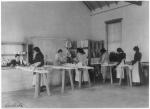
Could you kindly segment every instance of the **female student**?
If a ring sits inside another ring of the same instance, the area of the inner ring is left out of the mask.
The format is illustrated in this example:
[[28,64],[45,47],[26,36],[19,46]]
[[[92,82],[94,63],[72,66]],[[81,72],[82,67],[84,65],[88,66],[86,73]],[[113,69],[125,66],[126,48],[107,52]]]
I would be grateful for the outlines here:
[[[60,66],[66,63],[66,59],[62,49],[59,49],[56,54],[55,57],[54,63],[56,66]],[[61,77],[62,73],[61,74],[62,70],[63,69],[53,69],[53,71],[51,73],[52,76],[49,77],[53,79],[51,79],[52,81],[51,82],[55,84],[60,84],[61,83],[62,75]],[[67,74],[67,73],[66,72],[66,74]]]
[[61,65],[67,62],[66,61],[66,60],[63,54],[62,48],[61,50],[60,48],[57,52],[57,54],[55,56],[55,65]]
[[[124,77],[124,70],[121,69],[121,67],[124,63],[125,64],[126,55],[122,49],[121,48],[117,48],[118,56],[118,63],[116,68],[117,78],[125,78]],[[123,75],[120,74],[123,72]],[[122,76],[123,77],[121,77],[121,76]]]
[[[105,48],[102,48],[100,52],[101,52],[102,57],[101,58],[101,64],[103,65],[104,64],[108,64],[109,62],[109,57],[108,53]],[[101,73],[103,77],[103,83],[105,83],[105,81],[109,74],[108,69],[108,67],[102,66],[101,67]]]
[[[75,60],[79,65],[87,65],[88,62],[87,57],[83,49],[82,48],[78,48],[77,51],[77,56]],[[89,78],[87,72],[88,74],[88,71],[84,69],[85,70],[81,69],[78,69],[80,70],[76,70],[75,81],[78,81],[79,83],[79,73],[82,72],[83,72],[83,75],[81,79],[82,81],[87,82]]]
[[140,67],[140,63],[142,56],[141,52],[139,50],[138,46],[136,46],[132,49],[135,51],[134,58],[132,61],[133,68],[132,71],[132,82],[136,84],[134,85],[136,85],[140,84],[141,80],[140,82],[140,74],[141,68]]
[[[44,64],[44,57],[39,47],[34,47],[33,50],[33,58],[32,65],[30,66],[38,67],[42,67]],[[36,72],[34,72],[33,75],[34,75],[33,78],[33,86],[35,86],[36,78]],[[45,86],[44,86],[42,81],[41,80],[41,84],[42,88],[41,86],[41,91],[44,91],[45,90]]]

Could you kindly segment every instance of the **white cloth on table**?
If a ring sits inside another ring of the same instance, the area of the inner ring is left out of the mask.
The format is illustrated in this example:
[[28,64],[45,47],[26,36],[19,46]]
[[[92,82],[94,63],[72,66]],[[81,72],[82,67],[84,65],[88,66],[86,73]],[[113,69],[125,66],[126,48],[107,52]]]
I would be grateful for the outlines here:
[[133,65],[132,72],[132,82],[140,82],[139,67],[139,62],[137,62]]

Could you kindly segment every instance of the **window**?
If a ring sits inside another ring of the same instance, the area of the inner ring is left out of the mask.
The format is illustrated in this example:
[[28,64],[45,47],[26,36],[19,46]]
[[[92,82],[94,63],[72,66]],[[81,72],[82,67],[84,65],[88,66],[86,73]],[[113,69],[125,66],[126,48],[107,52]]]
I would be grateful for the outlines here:
[[106,27],[107,39],[106,38],[107,42],[107,49],[109,52],[114,51],[116,51],[117,48],[121,46],[121,42],[122,32],[122,18],[118,19],[114,19],[109,21],[104,22],[106,23]]

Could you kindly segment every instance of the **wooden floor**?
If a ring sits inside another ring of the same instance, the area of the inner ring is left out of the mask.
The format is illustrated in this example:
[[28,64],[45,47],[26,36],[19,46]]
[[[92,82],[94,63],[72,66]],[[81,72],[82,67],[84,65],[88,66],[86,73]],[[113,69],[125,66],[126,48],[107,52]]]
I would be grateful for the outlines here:
[[17,105],[26,108],[85,108],[83,107],[88,108],[86,107],[93,108],[131,108],[144,107],[148,107],[149,105],[149,90],[148,86],[135,86],[132,88],[126,85],[120,86],[117,85],[119,84],[110,85],[110,83],[105,83],[107,84],[102,84],[92,85],[92,87],[88,88],[88,86],[85,86],[80,89],[79,90],[76,86],[74,91],[72,91],[70,87],[67,87],[64,94],[61,94],[61,88],[59,87],[53,87],[51,93],[52,91],[52,96],[47,96],[46,92],[43,92],[40,97],[36,99],[34,97],[33,99],[34,93],[34,89],[18,91],[12,92],[2,93],[2,107],[7,107]]

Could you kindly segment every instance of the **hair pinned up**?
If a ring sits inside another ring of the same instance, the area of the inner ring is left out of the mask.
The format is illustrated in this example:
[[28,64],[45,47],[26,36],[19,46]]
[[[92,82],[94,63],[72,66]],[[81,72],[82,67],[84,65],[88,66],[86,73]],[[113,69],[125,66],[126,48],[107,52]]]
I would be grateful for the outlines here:
[[105,47],[104,49],[103,47],[100,51],[101,53],[105,53],[106,51]]
[[21,55],[17,54],[14,56],[17,57]]
[[136,45],[133,49],[133,50],[138,51],[139,51],[139,47],[137,46]]
[[121,48],[117,48],[117,52],[124,52]]
[[38,47],[34,47],[33,50],[39,53],[41,53],[40,48]]
[[85,54],[84,50],[81,48],[77,48],[77,53]]
[[59,48],[58,53],[63,52],[61,48],[60,50]]

